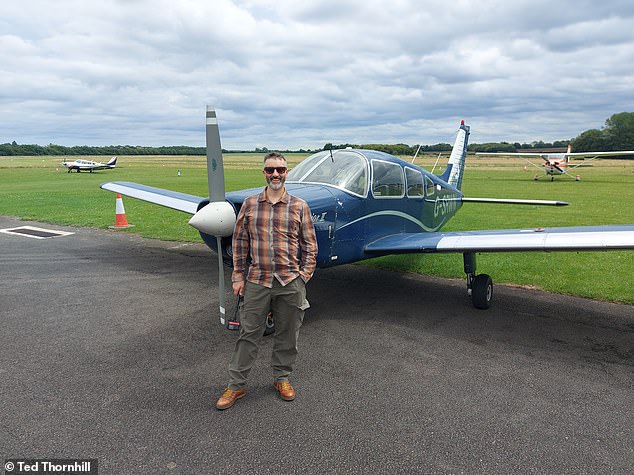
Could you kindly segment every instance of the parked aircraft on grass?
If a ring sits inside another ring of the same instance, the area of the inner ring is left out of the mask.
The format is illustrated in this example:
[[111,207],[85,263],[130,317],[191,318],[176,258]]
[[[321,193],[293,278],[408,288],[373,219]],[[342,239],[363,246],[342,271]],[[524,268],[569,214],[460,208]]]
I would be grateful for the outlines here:
[[[321,151],[303,160],[288,174],[286,188],[292,194],[306,200],[310,207],[318,241],[317,267],[325,268],[383,255],[406,253],[462,253],[468,293],[476,308],[489,308],[492,299],[493,285],[490,275],[476,273],[476,252],[567,251],[634,249],[634,225],[515,229],[454,232],[440,232],[441,227],[466,203],[526,204],[533,205],[566,205],[566,202],[465,197],[461,190],[469,131],[464,121],[460,126],[445,172],[438,176],[389,154],[372,150],[350,149]],[[223,163],[215,109],[208,107],[206,128],[209,198],[196,196],[128,182],[110,182],[101,184],[101,188],[175,209],[193,215],[189,223],[198,230],[205,244],[218,251],[220,315],[221,322],[225,324],[223,259],[231,260],[231,240],[237,213],[246,197],[260,192],[262,187],[225,193]]]
[[[579,174],[572,176],[569,172],[579,167],[585,166],[587,161],[599,158],[603,158],[613,156],[630,155],[634,155],[634,151],[585,152],[571,152],[570,144],[566,153],[528,153],[520,152],[516,153],[506,152],[496,152],[492,153],[484,152],[476,152],[477,155],[516,156],[526,161],[535,167],[543,170],[545,174],[544,176],[535,175],[534,180],[538,180],[545,176],[550,176],[553,182],[555,175],[565,175],[579,182],[580,178]],[[574,165],[570,164],[570,158],[584,158],[584,162]],[[544,160],[543,164],[536,164],[529,159],[533,157],[538,157]]]
[[116,167],[117,157],[112,157],[107,163],[103,163],[92,161],[80,159],[73,161],[65,161],[61,163],[61,164],[68,169],[68,173],[71,173],[74,169],[78,173],[82,171],[88,171],[92,174],[93,170],[107,169],[111,169]]

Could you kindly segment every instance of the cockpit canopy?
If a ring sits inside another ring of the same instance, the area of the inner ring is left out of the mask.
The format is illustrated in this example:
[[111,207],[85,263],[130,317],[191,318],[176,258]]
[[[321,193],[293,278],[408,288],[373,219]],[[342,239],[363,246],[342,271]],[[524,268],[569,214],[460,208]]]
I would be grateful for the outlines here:
[[325,150],[317,153],[307,158],[290,171],[287,180],[288,182],[321,183],[328,184],[345,190],[356,195],[365,196],[368,190],[369,167],[367,159],[358,152],[347,150],[337,150],[333,151]]

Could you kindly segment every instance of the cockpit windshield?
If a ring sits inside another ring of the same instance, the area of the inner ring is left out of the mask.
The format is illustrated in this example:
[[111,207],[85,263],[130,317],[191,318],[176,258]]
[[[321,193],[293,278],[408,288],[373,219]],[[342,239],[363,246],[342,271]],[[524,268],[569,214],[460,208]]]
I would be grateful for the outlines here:
[[367,192],[368,182],[368,161],[360,153],[346,150],[338,150],[334,151],[322,151],[307,158],[289,172],[287,182],[322,183],[332,185],[358,195],[365,196]]

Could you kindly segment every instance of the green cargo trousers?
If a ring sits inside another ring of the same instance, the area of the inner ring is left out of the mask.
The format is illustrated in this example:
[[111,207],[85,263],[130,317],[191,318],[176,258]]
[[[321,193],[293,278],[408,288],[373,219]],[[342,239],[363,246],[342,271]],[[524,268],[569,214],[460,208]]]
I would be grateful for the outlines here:
[[250,371],[257,357],[266,322],[266,318],[269,311],[273,312],[275,328],[271,361],[274,381],[286,381],[291,373],[298,353],[297,346],[297,340],[304,316],[304,312],[309,306],[306,296],[305,284],[301,276],[283,287],[275,278],[271,288],[249,282],[245,283],[244,299],[240,315],[241,321],[239,337],[236,343],[229,367],[229,383],[227,387],[234,390],[245,386]]

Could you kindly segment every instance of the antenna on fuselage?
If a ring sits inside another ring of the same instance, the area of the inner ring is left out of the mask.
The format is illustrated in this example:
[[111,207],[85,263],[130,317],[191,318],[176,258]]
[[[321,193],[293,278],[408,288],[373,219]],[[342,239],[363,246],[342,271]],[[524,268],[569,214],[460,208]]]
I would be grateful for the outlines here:
[[415,153],[415,154],[412,159],[411,163],[413,164],[420,150],[421,146],[421,144],[419,144],[416,152]]
[[442,152],[439,152],[437,159],[431,171],[432,175],[433,174],[436,166],[442,154]]

